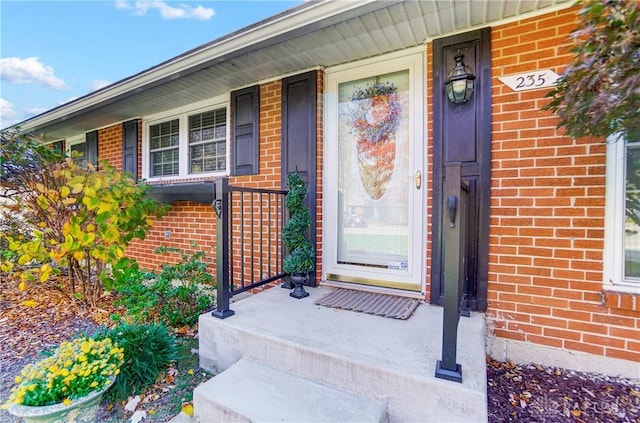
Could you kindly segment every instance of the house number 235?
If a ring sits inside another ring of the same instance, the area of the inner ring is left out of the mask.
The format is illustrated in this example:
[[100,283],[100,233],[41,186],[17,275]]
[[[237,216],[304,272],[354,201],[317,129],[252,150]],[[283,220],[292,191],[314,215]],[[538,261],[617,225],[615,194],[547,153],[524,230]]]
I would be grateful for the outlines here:
[[500,77],[498,78],[513,91],[521,91],[541,88],[553,86],[556,82],[559,76],[551,70],[541,70],[537,71]]

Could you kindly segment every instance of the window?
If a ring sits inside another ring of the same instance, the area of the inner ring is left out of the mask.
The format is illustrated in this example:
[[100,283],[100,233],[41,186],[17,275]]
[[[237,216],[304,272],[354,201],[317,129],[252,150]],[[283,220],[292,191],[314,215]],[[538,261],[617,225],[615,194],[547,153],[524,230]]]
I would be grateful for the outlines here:
[[607,141],[607,174],[606,197],[605,237],[604,289],[636,293],[640,293],[640,138],[634,137],[626,140],[619,137],[613,137]]
[[86,162],[86,141],[85,136],[80,136],[67,139],[66,144],[66,153],[69,157],[73,157],[79,165],[84,165]]
[[225,170],[226,160],[226,109],[217,110],[189,116],[189,173],[196,173],[211,172]]
[[227,168],[227,112],[225,107],[219,108],[210,108],[195,112],[191,109],[182,109],[179,114],[153,120],[149,118],[149,124],[145,127],[146,151],[143,162],[143,172],[150,178],[175,178],[194,177],[225,172]]
[[94,166],[98,164],[98,131],[90,131],[81,136],[70,138],[67,141],[67,154],[75,159],[81,166],[85,166],[87,162],[93,164]]
[[151,177],[179,175],[179,119],[169,121],[150,126],[150,142],[151,164]]
[[60,140],[53,143],[52,144],[52,151],[54,151],[56,153],[63,153],[63,151],[64,141]]
[[70,155],[80,163],[82,164],[86,163],[86,142],[82,142],[80,143],[71,145],[69,151],[70,149]]

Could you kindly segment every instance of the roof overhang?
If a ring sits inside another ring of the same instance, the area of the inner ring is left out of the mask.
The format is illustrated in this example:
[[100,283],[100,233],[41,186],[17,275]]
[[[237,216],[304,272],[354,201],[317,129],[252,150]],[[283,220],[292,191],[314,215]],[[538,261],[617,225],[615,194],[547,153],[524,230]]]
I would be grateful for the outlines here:
[[234,89],[280,76],[320,67],[328,67],[420,45],[432,39],[477,28],[525,18],[569,7],[573,4],[572,0],[452,0],[410,1],[330,1],[310,1],[189,51],[165,62],[27,120],[18,124],[22,131],[44,135],[51,140],[62,139],[119,122],[163,112],[225,94]]

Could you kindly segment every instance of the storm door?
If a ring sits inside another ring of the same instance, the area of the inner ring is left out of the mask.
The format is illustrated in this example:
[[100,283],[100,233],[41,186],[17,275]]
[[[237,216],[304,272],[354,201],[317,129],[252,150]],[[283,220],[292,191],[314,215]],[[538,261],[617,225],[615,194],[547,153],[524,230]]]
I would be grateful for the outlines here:
[[426,217],[424,211],[425,178],[424,173],[424,118],[423,53],[418,52],[379,59],[327,71],[325,123],[326,127],[324,171],[326,179],[325,193],[324,270],[326,280],[422,292]]

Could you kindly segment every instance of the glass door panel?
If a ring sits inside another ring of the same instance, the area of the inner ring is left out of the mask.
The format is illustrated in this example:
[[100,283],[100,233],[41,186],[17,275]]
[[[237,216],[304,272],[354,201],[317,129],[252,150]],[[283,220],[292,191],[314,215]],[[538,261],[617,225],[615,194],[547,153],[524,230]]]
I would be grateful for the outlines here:
[[326,181],[325,200],[325,279],[418,291],[422,290],[424,278],[424,211],[423,186],[424,175],[423,142],[423,83],[422,66],[424,55],[420,53],[389,60],[327,73],[326,146],[325,169]]

